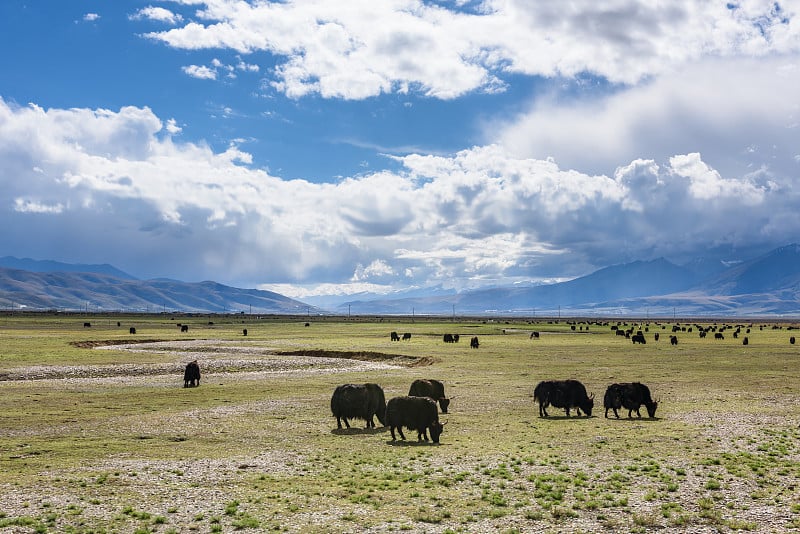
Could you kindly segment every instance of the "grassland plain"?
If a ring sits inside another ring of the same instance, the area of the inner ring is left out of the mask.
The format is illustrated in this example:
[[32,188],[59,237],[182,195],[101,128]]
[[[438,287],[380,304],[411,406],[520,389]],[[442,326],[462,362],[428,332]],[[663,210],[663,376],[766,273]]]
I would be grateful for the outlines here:
[[[29,315],[0,316],[0,532],[592,532],[605,531],[718,532],[735,531],[780,532],[800,528],[800,345],[789,345],[795,324],[760,321],[716,321],[717,326],[742,324],[738,339],[726,328],[724,340],[700,339],[694,321],[680,321],[679,345],[668,343],[674,321],[639,321],[648,344],[634,345],[604,324],[548,320],[439,320],[400,318],[259,318],[247,316]],[[391,440],[387,428],[338,430],[329,409],[330,395],[338,383],[378,382],[389,397],[405,394],[413,378],[441,378],[453,400],[440,446]],[[566,418],[560,410],[551,409],[552,418],[540,419],[531,392],[540,379],[579,378],[597,398],[592,418]],[[647,383],[660,403],[656,419],[604,419],[601,399],[608,383],[637,380]],[[200,388],[183,389],[182,366],[197,358],[203,372]],[[390,342],[392,330],[412,333],[411,341]],[[460,333],[461,343],[443,344],[443,333]],[[470,349],[468,339],[478,335],[481,348]]]

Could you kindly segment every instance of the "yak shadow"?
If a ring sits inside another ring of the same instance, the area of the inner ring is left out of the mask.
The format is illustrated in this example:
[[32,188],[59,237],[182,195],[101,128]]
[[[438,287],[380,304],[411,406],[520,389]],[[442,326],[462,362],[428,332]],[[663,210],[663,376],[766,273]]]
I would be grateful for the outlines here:
[[382,433],[387,431],[389,427],[364,428],[360,428],[352,427],[350,428],[341,428],[343,429],[336,428],[331,431],[332,434],[337,435],[372,435]]
[[550,415],[545,417],[540,417],[537,419],[544,421],[548,420],[555,421],[584,421],[590,419],[596,418],[598,416],[587,416],[589,417],[583,415],[579,416],[573,415],[569,416],[563,415]]
[[430,446],[440,446],[440,443],[435,443],[431,441],[403,440],[399,439],[397,440],[393,440],[389,439],[386,443],[391,446],[398,447],[407,447]]
[[635,416],[631,418],[621,415],[619,418],[613,417],[613,415],[606,418],[610,421],[621,422],[658,422],[663,418],[657,417],[650,418],[645,416],[640,418]]

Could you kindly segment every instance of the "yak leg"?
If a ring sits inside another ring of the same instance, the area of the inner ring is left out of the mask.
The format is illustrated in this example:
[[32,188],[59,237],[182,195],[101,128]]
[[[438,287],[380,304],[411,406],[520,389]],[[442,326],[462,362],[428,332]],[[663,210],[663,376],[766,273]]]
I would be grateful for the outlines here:
[[341,418],[337,416],[337,428],[340,429],[342,428],[341,422]]
[[546,411],[546,405],[544,402],[540,402],[539,405],[539,413],[540,417],[548,417],[548,415]]
[[[402,430],[402,426],[398,426],[397,429],[400,436],[402,440],[406,440]],[[392,434],[394,439],[394,433],[392,429]]]
[[619,417],[618,413],[617,408],[613,408],[613,411],[616,418],[619,419]]

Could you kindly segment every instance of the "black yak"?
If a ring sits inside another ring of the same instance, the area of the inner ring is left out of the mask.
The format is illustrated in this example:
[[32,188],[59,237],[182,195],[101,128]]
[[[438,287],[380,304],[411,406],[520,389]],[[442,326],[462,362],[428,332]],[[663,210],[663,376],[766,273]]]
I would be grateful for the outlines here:
[[433,379],[417,379],[411,384],[408,395],[412,396],[429,397],[439,404],[442,413],[447,413],[450,400],[446,396],[444,390],[444,386],[441,381]]
[[199,366],[197,361],[195,360],[186,365],[184,376],[184,387],[196,387],[200,385],[200,371]]
[[654,418],[658,403],[652,400],[649,388],[645,385],[638,382],[629,383],[611,384],[607,389],[604,397],[605,417],[608,418],[608,410],[612,409],[616,417],[619,418],[617,410],[624,407],[629,410],[628,417],[632,418],[632,412],[635,411],[638,417],[641,417],[640,410],[641,405],[645,406],[648,412],[649,418]]
[[471,348],[478,349],[479,347],[479,341],[477,336],[471,338],[470,345]]
[[574,407],[579,416],[583,410],[587,417],[591,416],[594,403],[593,396],[588,396],[584,385],[580,382],[576,380],[552,380],[550,381],[543,381],[538,384],[534,391],[534,399],[539,403],[539,413],[540,417],[547,417],[546,407],[551,405],[557,408],[564,408],[568,418],[570,415],[570,409]]
[[401,439],[406,440],[401,428],[418,431],[418,441],[428,440],[428,431],[432,442],[437,443],[443,430],[443,424],[439,422],[436,404],[430,397],[405,396],[390,398],[386,408],[386,424],[390,429],[393,442],[396,438],[395,428],[399,434]]
[[351,428],[348,419],[360,419],[366,421],[366,428],[376,428],[373,417],[376,416],[381,425],[385,425],[385,419],[386,403],[383,389],[378,384],[368,383],[364,384],[346,384],[338,386],[331,397],[331,410],[337,421],[337,428],[342,429],[342,419],[346,427]]

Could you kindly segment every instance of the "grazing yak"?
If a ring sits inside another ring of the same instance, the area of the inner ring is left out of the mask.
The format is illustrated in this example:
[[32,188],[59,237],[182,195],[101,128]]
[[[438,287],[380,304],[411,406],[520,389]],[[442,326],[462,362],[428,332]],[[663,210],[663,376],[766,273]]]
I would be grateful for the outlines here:
[[472,336],[470,343],[470,347],[474,349],[478,349],[479,347],[479,341],[477,336],[473,337]]
[[200,369],[197,361],[196,360],[187,364],[185,369],[184,376],[184,387],[196,387],[200,385]]
[[187,332],[187,334],[189,330],[189,326],[185,324],[183,324],[182,326],[181,324],[180,331],[183,332]]
[[643,334],[641,333],[637,333],[631,337],[632,343],[634,344],[638,343],[642,344],[646,344],[646,340]]
[[418,441],[428,441],[428,432],[433,443],[438,443],[444,425],[439,422],[436,404],[431,398],[414,396],[402,396],[390,399],[386,407],[386,425],[390,427],[392,441],[396,440],[395,429],[397,429],[401,439],[406,440],[402,430],[403,427],[418,431]]
[[132,334],[136,334],[136,328],[134,327],[130,327],[129,329],[129,333]]
[[242,334],[243,332],[243,336],[247,336],[248,335],[248,331],[245,327],[245,329],[243,329]]
[[539,339],[540,335],[541,334],[537,331],[533,331],[530,335],[530,339]]
[[446,396],[444,390],[444,385],[441,381],[433,379],[418,379],[413,381],[410,387],[408,395],[410,396],[429,397],[439,404],[442,413],[448,413],[448,407],[451,401]]
[[795,344],[795,338],[796,337],[792,336],[789,341],[790,341],[790,344]]
[[411,340],[411,333],[404,333],[402,337],[402,340]]
[[658,403],[652,400],[649,388],[645,385],[638,382],[631,383],[619,383],[611,384],[607,389],[604,396],[605,417],[607,418],[609,409],[613,410],[615,417],[619,418],[617,410],[624,407],[629,410],[628,417],[632,418],[632,412],[635,411],[638,417],[641,417],[640,410],[641,405],[645,406],[648,412],[649,418],[654,418]]
[[378,384],[368,383],[364,384],[346,384],[338,386],[331,397],[331,410],[337,421],[337,428],[342,429],[342,419],[346,427],[351,428],[348,419],[360,419],[366,421],[366,428],[376,428],[373,417],[376,416],[381,425],[385,425],[385,419],[386,403],[383,389]]
[[83,325],[84,328],[88,328],[91,327],[91,323],[89,322],[84,322]]
[[545,409],[551,405],[557,408],[564,408],[567,417],[570,417],[570,408],[575,408],[578,415],[580,416],[582,411],[590,418],[594,403],[593,395],[588,396],[584,385],[580,381],[569,379],[571,380],[555,380],[543,381],[538,384],[534,391],[534,400],[539,402],[539,417],[549,417]]
[[672,345],[676,345],[678,344],[678,340],[677,336],[671,335],[670,338],[670,344]]
[[454,343],[455,341],[453,334],[444,334],[443,337],[443,342],[446,343]]
[[396,331],[392,331],[390,334],[390,340],[393,341],[400,341],[400,338],[397,332]]

